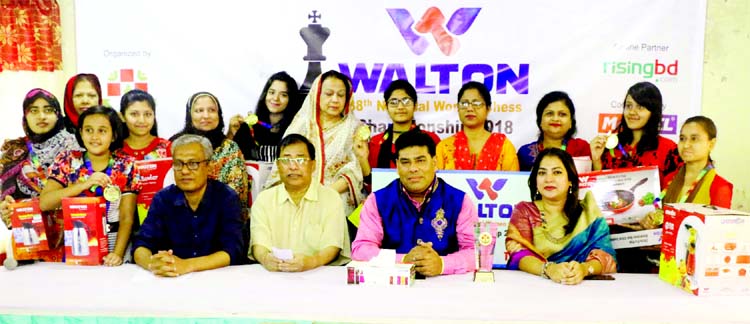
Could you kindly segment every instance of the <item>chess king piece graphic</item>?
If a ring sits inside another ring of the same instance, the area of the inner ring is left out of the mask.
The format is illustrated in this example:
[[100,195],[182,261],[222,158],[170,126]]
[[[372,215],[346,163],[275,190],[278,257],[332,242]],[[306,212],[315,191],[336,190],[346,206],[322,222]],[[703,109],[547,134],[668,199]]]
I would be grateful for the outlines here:
[[323,16],[314,9],[311,14],[308,15],[308,19],[313,21],[305,27],[300,29],[300,35],[307,45],[307,55],[303,57],[303,60],[308,62],[308,70],[304,81],[300,88],[300,93],[303,98],[308,94],[312,83],[318,75],[322,74],[321,65],[321,61],[325,61],[326,57],[322,53],[322,47],[324,42],[326,41],[330,34],[330,30],[317,22]]

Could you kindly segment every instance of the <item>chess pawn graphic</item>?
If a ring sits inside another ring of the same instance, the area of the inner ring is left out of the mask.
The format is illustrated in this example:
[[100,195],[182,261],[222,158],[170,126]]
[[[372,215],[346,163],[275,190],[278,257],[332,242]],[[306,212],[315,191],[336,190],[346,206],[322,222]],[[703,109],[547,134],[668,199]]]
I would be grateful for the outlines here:
[[88,235],[85,226],[82,221],[74,221],[72,248],[72,254],[75,256],[89,256]]
[[303,57],[303,60],[308,62],[308,70],[304,81],[300,88],[300,92],[303,98],[308,95],[311,86],[316,77],[322,73],[320,61],[325,61],[326,57],[322,53],[322,47],[324,42],[326,41],[330,34],[330,30],[317,23],[317,20],[322,17],[315,9],[307,17],[313,21],[308,26],[300,29],[300,35],[307,45],[307,55]]

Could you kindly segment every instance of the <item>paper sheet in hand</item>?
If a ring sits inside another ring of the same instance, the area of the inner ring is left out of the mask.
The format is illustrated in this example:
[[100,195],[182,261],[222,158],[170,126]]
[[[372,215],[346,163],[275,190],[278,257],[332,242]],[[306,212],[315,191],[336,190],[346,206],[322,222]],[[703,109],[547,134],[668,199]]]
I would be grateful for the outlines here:
[[287,261],[288,260],[292,260],[293,258],[293,254],[292,250],[288,249],[280,249],[273,247],[272,248],[272,252],[274,256],[275,257],[281,260]]

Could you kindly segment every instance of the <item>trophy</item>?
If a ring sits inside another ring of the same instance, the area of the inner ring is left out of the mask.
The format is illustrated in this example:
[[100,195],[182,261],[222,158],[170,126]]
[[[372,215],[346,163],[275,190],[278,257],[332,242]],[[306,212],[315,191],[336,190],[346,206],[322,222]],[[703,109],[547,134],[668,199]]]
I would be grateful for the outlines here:
[[498,225],[496,222],[488,221],[480,221],[475,224],[475,250],[476,268],[474,276],[474,282],[490,283],[494,282],[494,274],[492,271],[494,250],[497,237]]

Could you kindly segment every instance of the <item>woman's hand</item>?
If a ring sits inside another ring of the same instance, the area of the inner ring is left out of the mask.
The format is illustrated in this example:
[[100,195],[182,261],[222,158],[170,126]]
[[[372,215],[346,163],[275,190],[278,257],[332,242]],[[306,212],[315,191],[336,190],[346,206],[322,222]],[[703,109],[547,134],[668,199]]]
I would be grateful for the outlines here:
[[243,117],[239,114],[233,116],[230,120],[230,121],[227,135],[231,140],[240,127],[240,126],[243,121]]
[[364,160],[368,160],[369,156],[369,146],[367,142],[360,139],[355,138],[353,143],[353,147],[355,155],[358,159],[360,161]]
[[109,266],[118,266],[122,265],[123,261],[122,257],[116,253],[108,253],[104,258],[104,265]]
[[515,253],[523,249],[524,247],[519,243],[513,240],[510,240],[506,242],[506,251],[510,253]]
[[95,186],[99,186],[103,188],[107,187],[111,182],[110,178],[105,173],[101,172],[94,172],[84,183],[85,190],[88,190]]
[[11,220],[12,210],[11,205],[16,201],[9,195],[4,198],[4,200],[0,201],[0,216],[5,225],[9,228],[11,227]]
[[563,277],[560,283],[568,285],[575,285],[580,283],[588,273],[588,271],[585,266],[585,265],[576,261],[567,262],[562,264],[566,267],[567,276]]
[[590,143],[590,148],[592,161],[600,161],[605,148],[606,143],[607,139],[607,135],[600,134],[593,138]]
[[663,209],[657,209],[650,212],[643,218],[639,221],[640,226],[644,229],[654,229],[660,227],[663,222]]
[[554,282],[569,285],[574,285],[580,283],[587,274],[587,270],[585,269],[584,265],[575,261],[570,262],[554,263],[547,265],[546,272],[547,276]]

